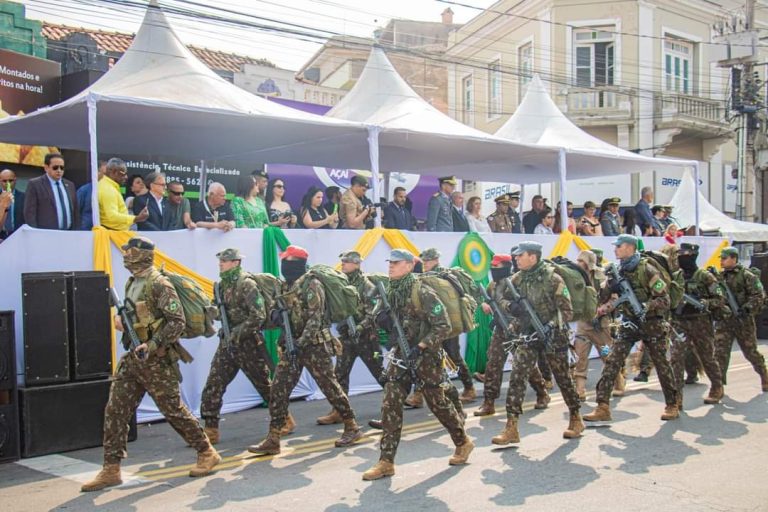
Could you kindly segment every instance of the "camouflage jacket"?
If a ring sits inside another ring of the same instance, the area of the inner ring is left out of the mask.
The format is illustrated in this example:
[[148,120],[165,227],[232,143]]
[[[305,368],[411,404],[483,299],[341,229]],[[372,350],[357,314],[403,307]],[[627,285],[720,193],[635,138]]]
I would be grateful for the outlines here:
[[375,317],[374,312],[377,302],[377,291],[375,286],[361,271],[346,275],[351,284],[356,288],[361,300],[358,312],[355,316],[355,320],[357,324],[356,328],[359,330],[369,330],[375,328]]
[[720,310],[725,308],[726,301],[721,288],[715,276],[703,269],[698,268],[691,277],[685,276],[685,293],[702,302],[706,307],[707,311],[703,312],[699,312],[690,305],[685,304],[680,311],[682,316],[696,316],[713,312]]
[[255,280],[241,273],[235,282],[222,282],[221,287],[222,300],[226,308],[227,314],[231,329],[239,328],[244,333],[257,334],[264,326],[267,316],[264,299]]
[[[666,317],[670,310],[670,299],[667,288],[667,285],[662,278],[658,270],[651,264],[641,260],[635,269],[631,271],[624,269],[620,270],[621,275],[627,279],[631,286],[637,298],[642,304],[646,304],[646,310],[647,317]],[[620,311],[627,316],[632,317],[628,304],[624,303],[619,307]]]
[[765,298],[765,292],[762,284],[759,278],[748,269],[738,263],[732,270],[722,270],[722,277],[734,296],[740,308],[743,308],[747,314],[753,314],[757,313],[762,309]]
[[330,334],[329,330],[330,324],[326,317],[326,305],[325,290],[322,284],[318,279],[306,274],[291,285],[288,292],[283,296],[290,314],[290,320],[292,333],[297,345],[304,346],[330,340]]
[[[147,275],[136,278],[130,277],[126,283],[125,296],[133,299],[136,305],[136,321],[135,326],[137,333],[143,342],[148,342],[150,352],[162,347],[168,347],[178,341],[184,330],[186,323],[182,305],[175,289],[169,280],[153,267]],[[138,296],[144,299],[136,301],[133,297]],[[131,289],[138,285],[141,289]]]
[[418,290],[421,309],[417,309],[411,300],[396,311],[408,341],[410,347],[423,343],[429,350],[439,350],[442,346],[442,341],[446,339],[452,328],[447,309],[441,301],[434,290],[424,283],[420,283]]
[[[573,310],[569,291],[563,279],[540,261],[531,269],[518,272],[511,277],[513,283],[522,297],[527,298],[539,316],[540,320],[544,323],[552,321],[560,328],[566,327],[566,323],[573,318]],[[529,333],[532,328],[530,320],[521,304],[512,303],[507,306],[520,317],[524,330]]]
[[[520,318],[506,313],[511,310],[514,303],[511,292],[507,286],[505,280],[497,282],[491,280],[486,289],[490,297],[496,301],[510,325],[510,329],[513,331],[518,331],[520,327]],[[502,334],[503,332],[500,327],[494,325],[494,333]]]

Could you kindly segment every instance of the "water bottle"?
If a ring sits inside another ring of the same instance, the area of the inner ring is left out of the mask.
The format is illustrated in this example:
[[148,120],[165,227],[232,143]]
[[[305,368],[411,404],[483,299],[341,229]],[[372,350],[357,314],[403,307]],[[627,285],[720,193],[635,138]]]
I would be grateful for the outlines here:
[[600,356],[604,358],[608,357],[611,351],[611,347],[607,345],[605,345],[600,348]]

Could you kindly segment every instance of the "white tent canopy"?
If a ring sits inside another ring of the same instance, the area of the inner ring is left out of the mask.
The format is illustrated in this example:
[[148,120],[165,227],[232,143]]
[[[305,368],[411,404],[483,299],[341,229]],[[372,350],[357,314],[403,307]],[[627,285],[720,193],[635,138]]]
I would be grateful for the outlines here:
[[694,198],[698,194],[698,202],[700,210],[700,218],[699,225],[702,231],[718,231],[724,236],[733,241],[747,242],[764,241],[768,240],[768,226],[763,224],[740,221],[727,216],[707,201],[700,191],[696,190],[694,178],[687,169],[683,175],[679,186],[669,205],[674,207],[673,216],[680,224],[682,228],[695,223],[695,213]]

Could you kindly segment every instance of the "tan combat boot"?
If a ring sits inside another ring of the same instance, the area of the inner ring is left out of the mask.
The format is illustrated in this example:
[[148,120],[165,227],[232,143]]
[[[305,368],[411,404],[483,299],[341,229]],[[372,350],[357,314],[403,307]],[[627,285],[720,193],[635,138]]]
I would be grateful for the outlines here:
[[547,390],[552,390],[554,385],[552,379],[545,379],[544,381],[544,385]]
[[338,424],[343,422],[343,419],[339,413],[333,408],[329,414],[317,418],[317,424],[321,425],[325,425]]
[[205,433],[208,438],[211,445],[215,445],[219,443],[220,439],[220,433],[218,427],[205,427],[204,430]]
[[661,416],[661,419],[666,421],[669,420],[673,420],[679,418],[679,410],[676,404],[666,406],[664,411]]
[[551,398],[545,388],[539,392],[537,392],[537,399],[534,408],[538,410],[546,409],[551,400]]
[[205,476],[211,473],[214,467],[220,463],[222,459],[218,452],[211,446],[206,450],[198,453],[198,459],[195,467],[190,470],[189,475],[191,477],[200,477]]
[[346,447],[354,444],[361,439],[363,435],[359,426],[356,422],[354,418],[350,419],[344,421],[344,430],[341,437],[335,441],[335,447]]
[[296,425],[295,419],[293,417],[289,412],[284,425],[280,430],[280,435],[285,436],[291,434],[295,431]]
[[473,442],[468,438],[467,438],[463,444],[459,446],[456,446],[454,454],[450,457],[449,461],[449,465],[459,465],[466,464],[469,456],[475,446]]
[[586,400],[586,377],[579,376],[575,376],[574,379],[575,388],[579,398],[582,402]]
[[94,479],[82,485],[81,492],[87,492],[98,491],[108,487],[115,486],[122,484],[121,475],[120,463],[105,463],[101,471],[98,473]]
[[502,433],[492,438],[492,443],[498,445],[504,445],[521,442],[518,429],[518,417],[509,417]]
[[611,421],[612,418],[610,408],[607,403],[598,403],[597,407],[594,410],[591,414],[584,415],[583,418],[586,421]]
[[711,386],[708,396],[704,398],[704,404],[716,404],[720,402],[724,395],[724,388],[721,386]]
[[625,395],[626,381],[625,377],[622,372],[619,372],[615,380],[614,387],[612,392],[613,396],[620,397]]
[[473,386],[465,389],[459,397],[461,402],[470,402],[474,401],[477,397],[476,391]]
[[473,413],[474,416],[486,416],[495,414],[495,405],[493,400],[485,398],[480,408]]
[[563,436],[566,439],[572,439],[576,438],[581,437],[585,427],[579,412],[571,412],[569,424],[566,430],[564,431]]
[[275,428],[270,428],[268,435],[264,441],[257,445],[252,445],[248,447],[248,452],[260,455],[275,455],[280,453],[280,431]]
[[395,473],[395,468],[394,463],[383,460],[379,460],[372,468],[364,472],[361,478],[366,481],[376,480],[388,476],[393,476]]
[[683,411],[683,393],[679,391],[676,395],[676,404],[678,411]]
[[423,408],[423,393],[419,390],[415,390],[410,396],[406,398],[405,403],[408,406],[412,408]]

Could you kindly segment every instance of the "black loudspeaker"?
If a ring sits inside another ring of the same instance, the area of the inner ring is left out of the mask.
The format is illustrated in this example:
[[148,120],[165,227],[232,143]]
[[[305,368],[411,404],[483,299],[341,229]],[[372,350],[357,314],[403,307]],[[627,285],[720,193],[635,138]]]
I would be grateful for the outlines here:
[[69,340],[67,298],[67,273],[27,273],[22,275],[22,293],[25,371],[25,386],[32,386],[69,381],[70,376],[69,363]]
[[[23,458],[100,446],[103,441],[104,409],[107,403],[111,380],[99,380],[19,389],[19,397],[21,416],[21,453]],[[129,440],[136,440],[135,415],[129,433]]]
[[111,337],[111,327],[109,297],[109,276],[102,272],[74,272],[68,276],[68,313],[70,344],[69,355],[69,368],[72,381],[108,378],[112,372]]
[[16,387],[17,375],[16,377],[15,339],[14,311],[0,311],[0,390],[14,390]]
[[0,463],[10,462],[18,460],[20,455],[19,442],[19,432],[18,409],[16,390],[0,390]]

